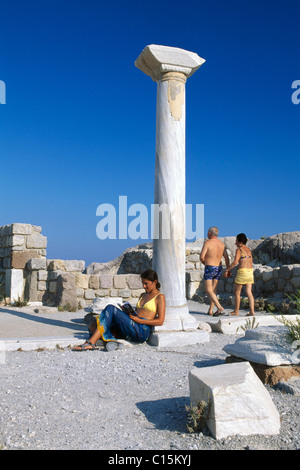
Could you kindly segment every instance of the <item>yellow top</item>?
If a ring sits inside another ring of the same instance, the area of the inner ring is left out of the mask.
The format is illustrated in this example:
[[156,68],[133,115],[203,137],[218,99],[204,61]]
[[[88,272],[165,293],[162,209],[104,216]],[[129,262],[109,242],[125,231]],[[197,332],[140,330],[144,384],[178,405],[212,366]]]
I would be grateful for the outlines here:
[[148,301],[143,305],[141,305],[141,301],[143,298],[143,296],[140,297],[136,305],[136,309],[141,308],[151,311],[150,312],[156,313],[156,305],[155,300],[157,296],[161,294],[162,293],[158,293],[154,298]]

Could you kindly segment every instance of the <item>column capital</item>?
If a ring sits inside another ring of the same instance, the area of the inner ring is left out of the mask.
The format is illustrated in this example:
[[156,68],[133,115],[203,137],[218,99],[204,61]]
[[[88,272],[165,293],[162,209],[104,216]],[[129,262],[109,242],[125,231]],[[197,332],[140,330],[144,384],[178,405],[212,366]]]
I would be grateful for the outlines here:
[[[135,62],[135,66],[148,75],[155,81],[159,81],[163,78],[164,74],[168,73],[183,74],[187,79],[206,61],[195,53],[178,48],[158,45],[148,45],[141,53]],[[169,78],[170,80],[173,74],[170,74]]]

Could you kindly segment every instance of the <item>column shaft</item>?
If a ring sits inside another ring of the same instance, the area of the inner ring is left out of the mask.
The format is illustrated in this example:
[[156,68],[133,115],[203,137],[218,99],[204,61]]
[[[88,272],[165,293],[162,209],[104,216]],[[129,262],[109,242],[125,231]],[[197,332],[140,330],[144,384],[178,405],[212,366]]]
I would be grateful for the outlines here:
[[162,291],[165,292],[167,306],[181,306],[186,304],[185,285],[185,84],[185,80],[176,79],[174,75],[164,74],[169,76],[157,82],[156,146],[155,181],[155,205],[163,206],[169,210],[169,234],[163,224],[167,221],[160,218],[159,238],[153,240],[153,265],[158,274],[162,287]]

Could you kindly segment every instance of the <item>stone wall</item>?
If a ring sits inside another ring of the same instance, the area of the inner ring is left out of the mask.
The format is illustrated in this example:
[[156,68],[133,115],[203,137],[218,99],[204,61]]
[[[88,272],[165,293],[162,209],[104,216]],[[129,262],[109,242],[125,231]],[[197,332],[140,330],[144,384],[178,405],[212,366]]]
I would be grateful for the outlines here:
[[[41,234],[41,227],[25,224],[17,223],[0,227],[0,275],[3,280],[0,290],[0,297],[5,295],[15,302],[19,299],[53,305],[80,307],[84,308],[96,298],[117,297],[134,303],[143,291],[140,274],[152,266],[152,244],[148,243],[127,249],[121,256],[107,263],[92,263],[86,268],[83,260],[46,259],[47,238]],[[283,264],[282,260],[295,262],[297,260],[300,235],[299,231],[289,234],[280,234],[265,240],[251,240],[248,246],[253,250],[254,260],[261,262],[254,264],[254,281],[253,292],[255,297],[273,299],[278,306],[288,299],[286,294],[294,294],[300,287],[300,264]],[[200,262],[200,255],[203,244],[203,239],[186,245],[186,299],[205,300],[204,267]],[[236,267],[232,272],[232,277],[228,279],[222,278],[218,284],[218,294],[226,298],[233,298]],[[220,238],[225,244],[231,262],[235,252],[235,237]],[[272,251],[266,250],[271,246]]]
[[28,224],[15,223],[13,224],[0,227],[0,270],[1,282],[0,295],[14,298],[16,300],[23,295],[25,278],[24,271],[28,262],[32,257],[40,260],[45,263],[46,259],[47,238],[41,234],[41,227]]

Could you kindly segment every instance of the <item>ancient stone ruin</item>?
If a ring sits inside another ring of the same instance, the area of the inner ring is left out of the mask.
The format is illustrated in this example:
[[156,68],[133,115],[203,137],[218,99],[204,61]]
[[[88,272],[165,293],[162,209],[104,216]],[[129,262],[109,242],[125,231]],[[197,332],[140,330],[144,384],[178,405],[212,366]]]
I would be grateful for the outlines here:
[[[47,259],[47,237],[43,235],[41,227],[22,223],[15,223],[0,227],[0,274],[1,278],[0,297],[9,299],[13,304],[19,300],[25,300],[30,303],[37,303],[56,306],[71,305],[75,308],[85,308],[96,298],[120,297],[135,304],[138,298],[143,291],[140,278],[142,272],[152,266],[152,243],[143,244],[128,249],[117,258],[106,263],[94,262],[87,266],[83,260]],[[255,283],[253,289],[257,305],[272,306],[283,313],[297,313],[286,294],[294,295],[300,287],[300,232],[290,232],[272,236],[263,240],[250,240],[249,247],[253,250]],[[185,249],[186,299],[202,301],[206,300],[203,278],[204,270],[199,258],[204,240],[197,240],[192,243],[187,243]],[[228,279],[223,278],[219,281],[218,292],[223,302],[227,302],[231,306],[233,299],[234,276]],[[235,237],[222,237],[231,260],[235,252]]]

